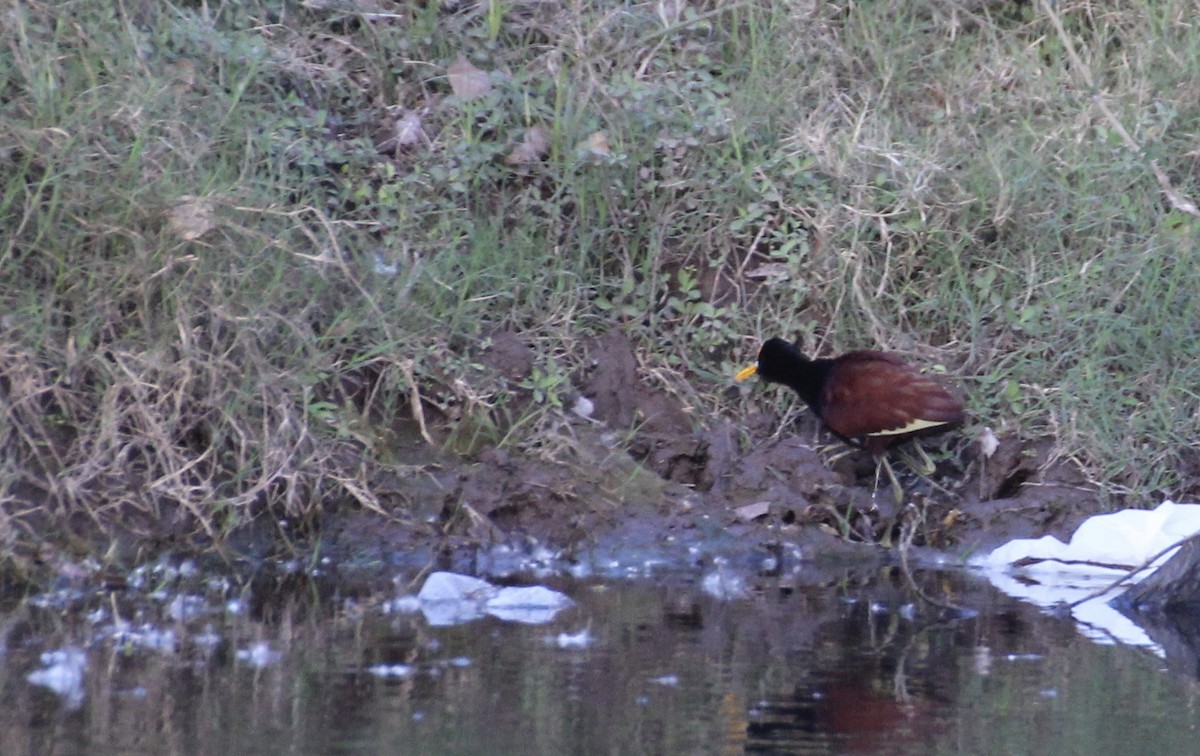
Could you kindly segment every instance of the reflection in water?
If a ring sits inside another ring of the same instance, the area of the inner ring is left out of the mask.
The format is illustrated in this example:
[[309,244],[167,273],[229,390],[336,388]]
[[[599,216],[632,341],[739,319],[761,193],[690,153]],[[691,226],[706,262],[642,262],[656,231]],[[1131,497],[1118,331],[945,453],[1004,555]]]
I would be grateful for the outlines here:
[[923,671],[917,682],[927,683],[916,690],[903,670],[895,668],[889,659],[860,657],[844,660],[837,670],[824,674],[825,679],[808,686],[799,686],[789,694],[768,699],[754,710],[748,729],[748,751],[755,752],[818,752],[831,750],[843,753],[877,753],[911,749],[921,753],[943,728],[942,723],[949,715],[950,699],[941,698]]
[[[667,579],[650,582],[553,583],[576,602],[545,625],[516,624],[489,615],[463,625],[433,626],[418,612],[398,610],[392,590],[263,581],[239,588],[217,581],[119,594],[72,594],[19,602],[0,615],[5,652],[1,657],[0,753],[144,752],[149,753],[335,752],[472,753],[764,753],[1187,752],[1197,723],[1193,684],[1160,672],[1158,660],[1140,651],[1094,645],[1067,623],[1006,600],[960,572],[926,575],[924,590],[977,610],[969,616],[920,603],[887,571],[813,573],[786,585],[765,581],[738,599],[717,600],[697,582]],[[43,652],[81,648],[88,656],[73,699],[55,691],[37,677],[57,658]],[[189,612],[172,611],[188,595]]]

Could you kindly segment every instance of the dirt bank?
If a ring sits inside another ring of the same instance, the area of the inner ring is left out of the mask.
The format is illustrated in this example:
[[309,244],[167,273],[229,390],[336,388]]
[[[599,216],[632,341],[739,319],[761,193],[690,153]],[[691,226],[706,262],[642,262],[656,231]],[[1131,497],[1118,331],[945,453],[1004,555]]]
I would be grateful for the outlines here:
[[[1004,436],[992,457],[984,459],[974,438],[984,423],[976,421],[943,443],[933,484],[900,471],[911,503],[895,507],[886,491],[872,496],[874,464],[866,453],[851,453],[828,463],[844,447],[816,428],[811,412],[785,418],[767,402],[746,400],[744,416],[700,417],[673,394],[655,389],[639,374],[634,347],[616,331],[588,344],[590,368],[573,378],[573,389],[595,405],[589,419],[563,412],[553,459],[529,450],[486,448],[467,459],[434,450],[412,428],[398,433],[401,464],[375,490],[396,503],[393,514],[344,508],[321,523],[323,550],[365,564],[425,563],[469,569],[481,549],[501,545],[519,550],[550,549],[561,556],[619,549],[683,548],[697,561],[768,553],[782,545],[799,547],[811,556],[892,545],[908,537],[912,543],[963,556],[1014,537],[1069,533],[1082,518],[1097,511],[1098,498],[1069,465],[1047,463],[1048,444]],[[478,357],[488,368],[519,385],[532,370],[531,348],[513,333],[498,334]]]

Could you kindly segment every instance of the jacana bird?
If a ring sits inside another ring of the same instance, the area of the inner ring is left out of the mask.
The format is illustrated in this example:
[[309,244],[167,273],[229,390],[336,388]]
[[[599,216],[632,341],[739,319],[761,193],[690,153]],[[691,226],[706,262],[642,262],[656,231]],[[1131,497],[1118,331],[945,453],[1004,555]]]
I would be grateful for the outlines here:
[[867,350],[852,351],[834,358],[810,359],[794,345],[780,338],[771,338],[762,345],[756,363],[738,372],[734,380],[741,382],[756,374],[764,380],[785,385],[793,389],[832,433],[848,445],[868,450],[876,459],[876,484],[881,464],[887,471],[898,502],[902,498],[902,491],[884,454],[888,448],[915,437],[942,433],[961,425],[966,417],[962,401],[957,392],[939,378],[916,371],[897,354]]

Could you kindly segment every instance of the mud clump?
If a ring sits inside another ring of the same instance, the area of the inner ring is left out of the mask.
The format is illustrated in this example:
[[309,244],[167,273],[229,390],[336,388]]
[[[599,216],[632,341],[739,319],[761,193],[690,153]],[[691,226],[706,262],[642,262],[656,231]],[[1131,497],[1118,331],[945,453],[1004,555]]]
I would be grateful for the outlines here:
[[707,454],[704,439],[695,433],[692,420],[676,398],[663,391],[655,391],[639,377],[634,347],[622,333],[613,331],[597,340],[591,348],[591,369],[580,385],[580,392],[594,403],[596,418],[615,430],[632,434],[628,447],[630,453],[654,472],[667,480],[694,486],[702,483]]

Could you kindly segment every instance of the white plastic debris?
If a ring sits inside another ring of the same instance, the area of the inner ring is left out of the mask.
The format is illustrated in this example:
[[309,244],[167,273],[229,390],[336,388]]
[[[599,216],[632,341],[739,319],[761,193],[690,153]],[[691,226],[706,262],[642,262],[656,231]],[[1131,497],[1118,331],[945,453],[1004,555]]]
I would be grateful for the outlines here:
[[428,577],[417,596],[421,610],[430,624],[436,626],[463,624],[489,614],[503,620],[532,624],[541,624],[551,621],[559,611],[573,605],[573,601],[563,594],[542,586],[518,587],[498,587],[478,578],[449,572],[435,572]]
[[990,459],[999,448],[1000,442],[996,435],[990,427],[984,427],[980,433],[978,438],[980,446],[980,452],[984,459]]
[[475,601],[486,600],[495,594],[497,588],[484,580],[470,576],[447,572],[434,572],[428,576],[417,596],[422,603],[445,601]]
[[[1067,545],[1051,535],[1038,539],[1018,539],[1005,544],[984,557],[973,561],[978,567],[999,568],[1022,561],[1030,563],[1021,570],[1030,573],[1063,572],[1113,575],[1144,564],[1165,548],[1200,531],[1200,505],[1166,501],[1154,510],[1127,510],[1091,517],[1081,524]],[[1154,566],[1162,565],[1173,554],[1173,550],[1158,559]],[[1148,570],[1138,576],[1141,580],[1149,574]]]
[[443,626],[463,624],[484,617],[483,603],[495,595],[497,588],[486,581],[469,576],[447,572],[435,572],[429,575],[417,596],[423,613],[431,626]]
[[376,677],[385,678],[404,678],[412,676],[417,670],[413,665],[397,664],[390,665],[382,664],[372,666],[367,668],[368,673]]
[[552,620],[559,611],[573,605],[573,601],[563,594],[542,586],[531,586],[527,587],[509,587],[500,589],[497,594],[485,603],[485,612],[502,620],[529,624],[544,624]]
[[581,649],[589,647],[595,642],[589,631],[586,627],[575,633],[568,633],[564,632],[552,637],[548,638],[549,642],[558,647],[564,649]]
[[415,613],[421,609],[421,602],[416,596],[402,596],[382,603],[381,609],[385,614],[389,613],[410,614]]
[[595,409],[594,403],[588,398],[583,396],[579,396],[572,407],[572,412],[582,418],[587,419],[591,417]]
[[241,649],[236,652],[236,658],[254,667],[263,668],[270,666],[281,658],[281,654],[271,649],[269,643],[262,641],[251,644],[247,649]]
[[[1108,586],[1131,568],[1141,567],[1169,546],[1200,531],[1200,505],[1166,501],[1154,510],[1127,510],[1088,518],[1066,544],[1051,536],[1034,539],[1017,539],[971,561],[972,566],[983,569],[994,586],[1012,596],[1045,608],[1078,601]],[[1072,607],[1072,614],[1084,634],[1100,643],[1120,642],[1149,648],[1161,652],[1140,627],[1107,604],[1117,593],[1110,591]],[[1157,557],[1150,568],[1140,571],[1130,582],[1140,582],[1175,553],[1173,549]]]
[[702,590],[711,597],[726,601],[746,598],[750,593],[745,580],[743,576],[719,564],[717,568],[703,577],[701,583]]

